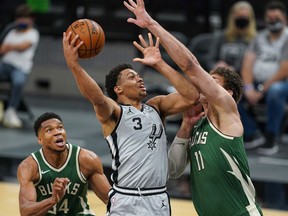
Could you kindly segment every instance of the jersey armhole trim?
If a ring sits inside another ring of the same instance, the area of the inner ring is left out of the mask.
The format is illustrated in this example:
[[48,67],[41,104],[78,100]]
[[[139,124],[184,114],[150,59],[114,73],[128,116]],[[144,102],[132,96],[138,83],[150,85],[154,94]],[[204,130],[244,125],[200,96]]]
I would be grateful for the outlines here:
[[79,179],[84,183],[88,182],[87,181],[87,180],[83,174],[80,169],[79,157],[81,149],[78,145],[76,151],[76,168]]
[[224,134],[215,127],[208,117],[206,117],[209,124],[212,129],[222,137],[230,140],[234,140],[235,137],[227,135]]
[[111,135],[115,133],[122,119],[123,114],[123,110],[122,105],[118,103],[118,104],[120,108],[120,114],[117,122],[114,129],[113,130],[110,135],[106,136],[105,139]]
[[33,153],[31,153],[32,158],[34,159],[37,164],[39,175],[39,179],[35,184],[34,182],[34,186],[37,186],[40,182],[42,179],[42,175],[40,165],[37,159],[35,154]]

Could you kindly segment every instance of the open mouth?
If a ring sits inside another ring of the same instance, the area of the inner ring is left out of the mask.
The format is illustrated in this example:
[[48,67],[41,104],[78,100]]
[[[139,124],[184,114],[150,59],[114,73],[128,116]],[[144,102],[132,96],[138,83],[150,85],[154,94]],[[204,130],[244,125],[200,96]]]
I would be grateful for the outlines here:
[[146,91],[145,85],[143,84],[142,83],[139,87],[141,87],[139,88]]
[[63,138],[58,138],[55,143],[56,143],[56,145],[61,147],[65,145],[65,142]]

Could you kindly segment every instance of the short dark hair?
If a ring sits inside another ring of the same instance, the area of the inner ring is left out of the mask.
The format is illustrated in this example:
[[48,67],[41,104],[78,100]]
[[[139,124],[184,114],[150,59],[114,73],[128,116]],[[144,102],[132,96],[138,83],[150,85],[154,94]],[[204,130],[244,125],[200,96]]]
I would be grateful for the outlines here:
[[267,4],[265,8],[265,12],[267,12],[269,10],[273,10],[277,9],[281,11],[282,13],[286,15],[286,10],[287,10],[285,5],[282,2],[278,1],[272,1],[268,3]]
[[117,84],[119,78],[120,72],[126,69],[132,69],[133,71],[133,67],[129,64],[127,64],[123,63],[125,64],[120,64],[113,68],[106,76],[105,85],[106,91],[108,96],[116,102],[118,97],[114,90],[114,88]]
[[16,9],[15,14],[15,18],[25,18],[34,17],[34,14],[32,10],[29,5],[25,4],[23,4],[19,5]]
[[38,137],[38,133],[42,123],[45,121],[50,120],[48,119],[52,119],[54,118],[60,120],[62,122],[63,122],[61,118],[58,114],[51,112],[46,112],[44,113],[37,118],[34,123],[34,131],[37,137]]
[[243,92],[243,83],[241,78],[239,74],[236,72],[225,67],[217,67],[217,68],[211,71],[210,74],[218,74],[224,78],[224,85],[223,87],[227,90],[231,90],[233,93],[232,97],[233,97],[237,104],[239,102],[242,96]]

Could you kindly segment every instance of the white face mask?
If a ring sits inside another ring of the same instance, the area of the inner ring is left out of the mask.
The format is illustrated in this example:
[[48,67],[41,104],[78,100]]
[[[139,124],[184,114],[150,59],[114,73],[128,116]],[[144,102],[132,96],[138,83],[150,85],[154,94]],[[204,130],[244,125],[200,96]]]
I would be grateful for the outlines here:
[[269,22],[267,25],[268,30],[272,33],[276,33],[275,34],[280,32],[284,27],[284,24],[280,21],[279,20],[277,21]]

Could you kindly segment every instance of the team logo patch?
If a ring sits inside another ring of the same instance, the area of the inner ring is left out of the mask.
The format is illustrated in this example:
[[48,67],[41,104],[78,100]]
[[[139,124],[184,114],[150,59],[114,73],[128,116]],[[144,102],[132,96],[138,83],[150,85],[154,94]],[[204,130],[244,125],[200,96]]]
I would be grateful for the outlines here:
[[144,106],[144,107],[143,111],[147,113],[152,112],[155,110],[149,106]]
[[148,143],[147,144],[149,149],[154,150],[152,149],[156,148],[156,140],[160,138],[162,135],[163,131],[163,127],[160,123],[160,126],[158,132],[156,132],[157,130],[157,128],[155,124],[153,124],[152,127],[151,134],[150,132],[149,139],[150,139]]

